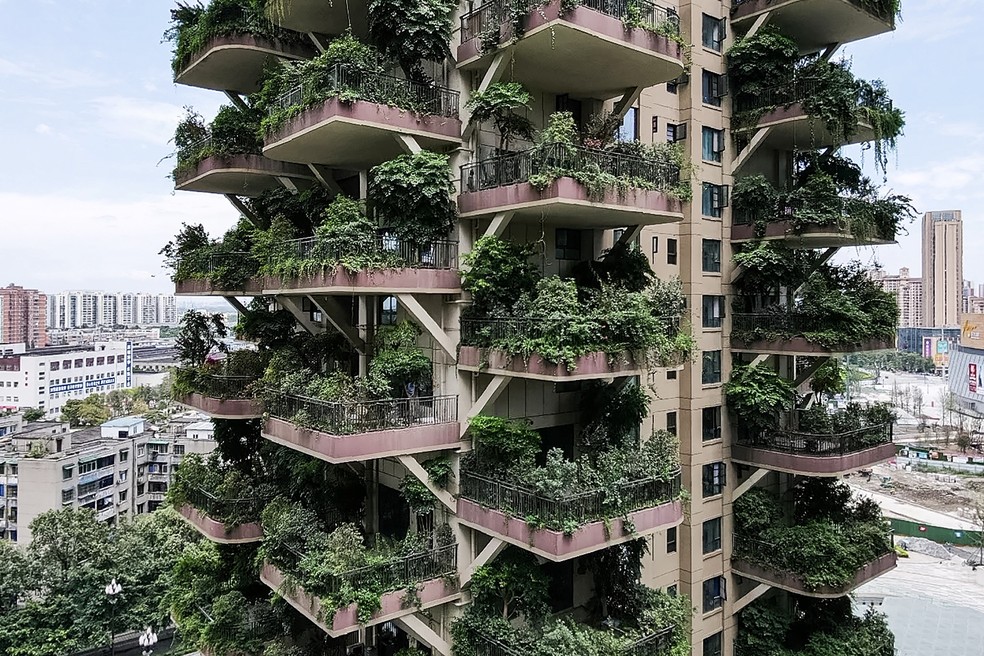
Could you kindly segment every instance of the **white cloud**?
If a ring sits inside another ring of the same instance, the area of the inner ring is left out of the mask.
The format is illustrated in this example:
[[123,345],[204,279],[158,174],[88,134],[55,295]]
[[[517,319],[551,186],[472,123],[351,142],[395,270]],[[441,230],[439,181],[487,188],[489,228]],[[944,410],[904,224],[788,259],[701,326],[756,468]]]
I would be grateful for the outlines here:
[[184,111],[181,106],[168,103],[123,96],[106,96],[96,98],[90,101],[95,114],[95,128],[107,136],[144,141],[160,145],[166,144],[173,136],[174,130]]
[[99,288],[165,292],[173,289],[158,252],[179,230],[182,222],[204,224],[211,234],[219,236],[237,220],[238,215],[222,196],[191,193],[147,197],[133,201],[96,200],[63,196],[47,196],[0,192],[0,207],[4,208],[4,241],[18,247],[5,250],[4,270],[14,274],[16,279],[7,281],[51,291],[73,288]]
[[85,70],[67,68],[62,66],[50,67],[31,62],[16,62],[8,59],[0,58],[0,78],[12,78],[19,79],[40,87],[55,90],[67,90],[85,88],[107,87],[115,84],[115,79]]
[[977,17],[979,10],[979,0],[924,0],[920,3],[909,2],[903,3],[902,14],[902,21],[896,33],[899,39],[907,41],[917,41],[925,43],[933,43],[942,41],[977,28]]
[[52,133],[52,128],[46,124],[40,123],[35,127],[35,131],[39,134],[46,135]]

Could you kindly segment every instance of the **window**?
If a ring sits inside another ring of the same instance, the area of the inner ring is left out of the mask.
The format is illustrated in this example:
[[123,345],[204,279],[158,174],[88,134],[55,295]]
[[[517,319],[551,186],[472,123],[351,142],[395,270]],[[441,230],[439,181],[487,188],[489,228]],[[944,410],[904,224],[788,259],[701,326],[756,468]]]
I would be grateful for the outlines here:
[[617,137],[619,141],[628,142],[639,140],[638,107],[629,107],[626,113],[619,128]]
[[75,490],[71,488],[62,491],[62,503],[71,502],[75,497]]
[[96,360],[96,366],[100,366],[105,364],[105,357],[98,357]]
[[175,444],[173,447],[173,455],[185,455],[185,445]]
[[86,367],[90,367],[94,366],[95,362],[95,358],[86,358],[85,361],[85,365]]
[[723,97],[727,94],[727,85],[725,76],[704,70],[702,73],[702,87],[703,103],[714,106],[721,106]]
[[672,527],[667,530],[666,545],[666,549],[667,553],[675,553],[677,550],[677,527]]
[[702,409],[702,437],[703,441],[717,440],[721,438],[721,423],[722,417],[721,406],[715,406],[711,407],[706,407]]
[[[57,362],[52,362],[50,365],[50,371],[58,371],[60,368],[60,364]],[[9,383],[7,383],[8,385],[9,387]]]
[[705,328],[720,328],[725,315],[725,296],[706,295],[702,297],[702,326]]
[[706,182],[702,184],[702,215],[714,218],[721,218],[723,213],[723,208],[728,206],[729,202],[729,188],[725,185],[717,185]]
[[672,265],[677,265],[677,239],[669,238],[667,240],[667,264]]
[[721,163],[722,159],[722,154],[725,149],[724,131],[702,126],[702,159],[705,161]]
[[721,240],[716,240],[702,239],[702,270],[706,272],[721,273]]
[[672,94],[676,94],[678,90],[679,81],[677,79],[666,82],[666,90]]
[[[115,362],[115,356],[107,356],[106,360],[107,364],[114,364]],[[122,360],[122,355],[121,358]]]
[[18,486],[14,485],[8,485],[7,492],[7,496],[10,500],[18,497]]
[[703,485],[703,497],[705,498],[721,494],[726,484],[726,465],[722,461],[705,465],[703,467],[702,481]]
[[721,383],[721,351],[704,351],[702,361],[702,384],[706,385],[713,384]]
[[723,576],[718,576],[703,582],[703,612],[707,613],[721,607],[726,597],[726,583]]
[[721,549],[721,532],[722,518],[716,518],[703,522],[702,528],[703,538],[702,536],[703,554],[709,554]]
[[676,584],[674,584],[667,587],[666,592],[668,596],[672,597],[676,597],[678,594],[678,588]]
[[577,230],[558,228],[555,233],[556,247],[555,257],[559,260],[581,260],[581,231]]
[[97,465],[95,460],[87,462],[83,463],[79,463],[79,473],[83,474],[97,470]]
[[119,459],[120,463],[128,461],[129,451],[127,450],[123,450],[119,452]]
[[721,53],[723,46],[723,42],[726,37],[725,19],[702,14],[702,46]]
[[652,238],[652,254],[654,261],[656,256],[658,253],[658,249],[659,239],[657,235]]
[[62,361],[61,366],[64,369],[71,369],[72,367],[72,361],[70,360],[69,360]]
[[119,502],[122,503],[126,501],[128,495],[127,491],[124,490],[119,492]]
[[138,445],[137,450],[137,456],[143,456],[145,452],[145,445]]
[[677,412],[671,411],[667,412],[666,419],[666,431],[674,435],[677,435]]
[[667,380],[676,380],[677,378],[677,371],[675,370],[669,370],[666,372],[666,376]]
[[79,358],[81,359],[75,359],[74,362],[74,366],[75,368],[79,368],[83,367],[83,359]]
[[674,143],[687,139],[687,123],[680,123],[678,124],[667,124],[667,141],[673,143]]
[[64,466],[63,469],[63,480],[69,479],[73,477],[74,467],[70,466]]
[[381,297],[381,303],[380,320],[382,325],[394,325],[397,323],[398,303],[396,296]]
[[703,640],[702,652],[702,656],[722,656],[722,633],[719,632]]

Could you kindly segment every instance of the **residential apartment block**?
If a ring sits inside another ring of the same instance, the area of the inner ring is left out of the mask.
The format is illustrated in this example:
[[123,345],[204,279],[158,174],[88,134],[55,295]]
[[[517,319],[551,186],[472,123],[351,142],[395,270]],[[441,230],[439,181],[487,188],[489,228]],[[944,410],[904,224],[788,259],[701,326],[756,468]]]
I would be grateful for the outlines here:
[[24,343],[33,348],[39,348],[47,345],[46,326],[46,296],[37,290],[27,289],[12,284],[0,289],[0,344],[11,343]]
[[874,269],[871,274],[873,279],[881,283],[883,289],[895,296],[899,309],[899,328],[926,326],[924,319],[923,279],[919,277],[912,277],[907,267],[900,268],[899,275],[889,275],[880,269]]
[[34,518],[47,511],[64,508],[89,508],[95,511],[99,520],[114,523],[128,517],[153,511],[162,504],[175,468],[187,453],[210,453],[215,447],[211,422],[199,422],[189,425],[179,434],[156,434],[145,429],[145,421],[140,417],[121,417],[90,429],[70,430],[66,423],[47,421],[26,424],[23,429],[0,438],[0,537],[24,546],[31,541],[29,525]]
[[44,410],[48,418],[57,419],[65,402],[70,399],[82,399],[92,394],[133,387],[133,348],[131,342],[99,342],[89,346],[71,346],[30,349],[23,344],[0,345],[0,411],[33,408]]
[[[289,0],[271,3],[250,35],[208,7],[194,19],[176,14],[175,82],[237,96],[213,129],[191,114],[177,132],[176,190],[223,194],[244,216],[221,240],[205,242],[175,265],[176,295],[223,297],[244,313],[241,297],[262,298],[253,318],[293,319],[305,364],[279,370],[288,352],[273,346],[219,363],[184,362],[194,386],[182,399],[258,449],[234,465],[241,471],[286,448],[325,473],[299,497],[274,480],[282,505],[254,497],[250,520],[228,509],[244,497],[220,498],[202,482],[178,509],[191,524],[218,544],[264,543],[258,578],[305,618],[322,654],[414,647],[430,655],[519,656],[548,641],[558,651],[584,653],[577,640],[618,643],[620,654],[750,655],[760,627],[741,619],[748,608],[797,622],[792,645],[825,628],[813,620],[818,598],[835,599],[844,641],[866,634],[873,619],[851,619],[849,591],[896,565],[886,524],[868,516],[874,547],[851,562],[846,579],[817,586],[806,570],[821,563],[787,555],[801,544],[792,527],[824,521],[840,537],[856,513],[836,479],[894,456],[890,419],[866,415],[861,432],[842,432],[823,402],[812,404],[811,378],[838,354],[889,347],[898,324],[893,300],[857,265],[830,264],[841,246],[890,244],[907,210],[899,206],[877,226],[863,221],[875,199],[865,185],[836,177],[854,166],[838,148],[897,137],[903,120],[882,88],[852,77],[848,63],[831,59],[839,46],[894,30],[896,4],[888,0],[682,0],[666,3],[463,3],[443,18],[449,40],[416,59],[380,25],[418,20],[409,4],[395,19],[364,3]],[[408,555],[335,573],[332,585],[305,578],[304,561],[355,525],[368,550],[386,539],[418,541]],[[383,580],[368,609],[339,603],[335,587],[371,571]],[[747,376],[774,387],[788,405],[763,409],[724,390]],[[347,519],[332,485],[352,472],[365,496]],[[287,505],[305,521],[305,535],[287,534],[266,512]],[[286,66],[264,84],[268,54],[317,65]],[[478,581],[515,583],[515,597],[503,603]],[[857,332],[830,308],[848,307],[867,327]],[[177,623],[213,603],[202,597],[195,608],[173,610]],[[817,98],[847,98],[834,117]],[[256,142],[224,136],[236,121]],[[327,334],[332,353],[304,351]],[[769,509],[767,519],[749,516],[749,505]],[[826,509],[809,500],[836,497]]]
[[91,328],[102,326],[176,325],[178,319],[174,295],[165,294],[127,293],[94,291],[71,291],[49,295],[47,302],[48,325],[55,329]]
[[957,326],[963,309],[963,235],[961,210],[928,212],[923,215],[922,237],[924,320],[928,326]]

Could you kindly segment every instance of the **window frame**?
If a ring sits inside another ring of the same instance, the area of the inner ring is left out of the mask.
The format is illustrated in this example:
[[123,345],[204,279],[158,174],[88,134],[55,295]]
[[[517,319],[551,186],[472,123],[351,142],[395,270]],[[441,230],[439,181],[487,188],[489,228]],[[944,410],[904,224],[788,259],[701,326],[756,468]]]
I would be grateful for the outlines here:
[[678,265],[678,240],[674,238],[667,238],[666,250],[667,252],[667,265]]
[[[704,238],[702,241],[702,272],[707,273],[721,273],[721,265],[723,242],[718,239],[708,239]],[[716,253],[712,248],[710,252],[710,260],[708,248],[716,245]]]
[[714,128],[707,126],[702,126],[701,135],[702,160],[706,162],[721,163],[725,149],[724,130]]
[[727,23],[724,17],[717,17],[706,14],[702,14],[702,33],[701,42],[703,47],[718,53],[723,53],[724,42],[727,38]]
[[667,529],[666,542],[666,553],[676,553],[678,549],[678,531],[676,526]]
[[716,385],[722,382],[722,350],[702,351],[702,385]]
[[[702,587],[703,613],[706,614],[714,611],[722,607],[724,602],[727,598],[727,582],[724,576],[720,575],[704,580]],[[712,594],[716,591],[718,594]]]
[[721,295],[702,295],[702,312],[701,319],[703,328],[708,328],[713,329],[722,328],[724,319],[726,318],[726,297]]
[[[583,230],[567,228],[556,228],[554,236],[555,256],[555,260],[574,261],[581,261],[583,248]],[[568,243],[568,239],[575,234],[577,239],[576,254],[573,258],[569,256],[574,253],[574,248]],[[561,235],[564,235],[563,246],[561,244]]]
[[727,467],[723,460],[702,465],[702,498],[706,499],[712,497],[717,496],[722,494],[727,485]]
[[707,442],[721,439],[722,435],[722,406],[707,406],[701,409],[702,442]]
[[[702,523],[702,554],[706,556],[722,550],[722,535],[723,517],[718,517],[707,520]],[[711,539],[708,540],[709,531],[708,531],[709,526],[712,530],[710,531]]]

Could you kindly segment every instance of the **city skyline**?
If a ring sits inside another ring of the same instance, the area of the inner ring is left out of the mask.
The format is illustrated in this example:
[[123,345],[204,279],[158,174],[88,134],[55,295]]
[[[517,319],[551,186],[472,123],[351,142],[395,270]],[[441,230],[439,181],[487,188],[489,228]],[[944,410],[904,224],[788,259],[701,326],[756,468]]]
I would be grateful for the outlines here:
[[[24,287],[50,289],[138,287],[152,294],[174,290],[158,252],[184,222],[201,223],[212,233],[221,233],[239,215],[222,197],[205,194],[174,194],[169,177],[172,130],[188,104],[210,119],[223,99],[205,90],[173,85],[168,44],[160,42],[172,0],[17,3],[0,0],[0,82],[5,88],[7,118],[0,132],[6,144],[20,155],[0,166],[0,205],[6,217],[4,239],[19,246],[6,257],[2,273]],[[972,253],[984,247],[984,231],[975,226],[976,207],[984,203],[984,189],[975,182],[984,170],[984,156],[967,146],[984,138],[984,127],[971,101],[957,105],[939,102],[913,79],[932,79],[938,88],[965,86],[956,67],[938,67],[933,59],[959,61],[974,27],[984,19],[984,6],[971,0],[908,0],[902,30],[843,46],[837,54],[852,59],[856,75],[884,79],[898,106],[907,109],[904,148],[890,158],[886,189],[911,195],[918,214],[940,208],[961,207],[966,214],[965,249]],[[861,250],[859,258],[895,270],[919,262],[920,230],[915,221],[897,245]],[[966,262],[965,278],[984,280],[984,261]],[[126,15],[129,28],[106,40],[104,27],[118,21]],[[864,163],[874,179],[873,153],[844,149]],[[42,32],[16,28],[39,21],[47,27]],[[935,58],[923,57],[925,46],[933,47]],[[40,267],[37,262],[58,262],[57,266]],[[111,257],[104,257],[110,244],[115,248]],[[61,182],[55,189],[48,182],[54,178]]]

